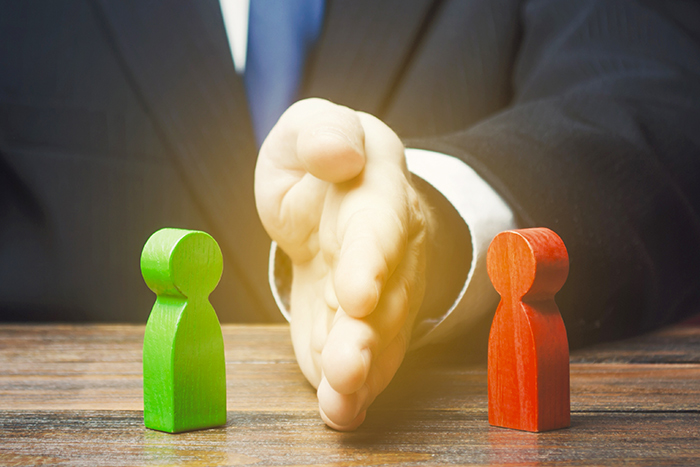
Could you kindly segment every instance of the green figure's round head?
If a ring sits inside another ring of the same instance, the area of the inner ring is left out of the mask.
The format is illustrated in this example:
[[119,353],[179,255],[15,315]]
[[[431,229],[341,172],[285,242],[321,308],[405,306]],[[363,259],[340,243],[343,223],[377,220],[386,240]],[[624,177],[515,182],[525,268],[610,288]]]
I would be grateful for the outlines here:
[[216,241],[206,232],[167,228],[156,232],[149,238],[144,247],[141,258],[141,268],[144,279],[149,288],[159,295],[169,295],[189,297],[199,296],[207,297],[215,288],[220,280],[223,269],[223,259],[221,251]]

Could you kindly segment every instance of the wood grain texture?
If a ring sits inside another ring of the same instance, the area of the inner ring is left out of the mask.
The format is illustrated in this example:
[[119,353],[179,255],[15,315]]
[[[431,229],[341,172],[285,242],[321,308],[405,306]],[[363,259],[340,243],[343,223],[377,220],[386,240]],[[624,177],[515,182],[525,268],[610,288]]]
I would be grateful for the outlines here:
[[700,335],[697,331],[700,327],[700,319],[697,324],[683,323],[650,334],[602,344],[577,350],[575,354],[571,354],[571,363],[648,363],[657,364],[662,363],[675,364],[694,363],[700,361]]
[[[536,434],[490,427],[487,420],[487,379],[485,363],[459,363],[443,354],[410,354],[391,385],[378,399],[362,427],[355,433],[340,433],[326,428],[318,415],[315,394],[296,366],[287,325],[222,326],[226,351],[228,413],[226,426],[174,435],[148,430],[143,426],[140,346],[144,335],[144,326],[104,325],[4,325],[0,327],[0,465],[99,466],[156,465],[222,466],[227,465],[567,465],[698,465],[700,461],[700,358],[690,350],[684,363],[664,363],[667,351],[660,342],[672,342],[677,349],[700,341],[700,327],[675,327],[633,340],[631,349],[618,342],[620,355],[641,359],[646,363],[632,363],[621,359],[592,362],[597,351],[610,356],[610,343],[571,353],[571,429]],[[645,351],[644,340],[654,344]]]
[[219,426],[226,422],[226,374],[223,338],[218,318],[208,298],[219,282],[223,269],[223,259],[221,251],[215,240],[205,232],[166,228],[154,233],[145,244],[141,258],[141,270],[147,285],[157,296],[146,326],[143,344],[144,424],[152,429],[173,433]]
[[2,465],[46,465],[101,466],[168,465],[206,466],[251,465],[324,465],[359,466],[382,465],[628,465],[696,465],[700,454],[700,439],[697,426],[700,422],[700,414],[648,413],[574,414],[571,430],[538,434],[498,429],[488,425],[485,412],[475,413],[459,411],[424,411],[403,414],[390,422],[381,410],[367,417],[362,430],[352,433],[337,433],[325,427],[314,412],[297,412],[282,416],[276,412],[230,412],[225,427],[173,436],[144,429],[140,412],[34,412],[0,413],[0,425],[5,435],[0,452]]
[[488,379],[489,421],[492,425],[534,432],[546,431],[568,427],[570,422],[569,353],[566,329],[554,299],[555,295],[564,284],[568,273],[568,256],[565,246],[557,234],[545,227],[501,232],[493,239],[488,250],[487,261],[488,275],[501,298],[492,323],[488,345]]

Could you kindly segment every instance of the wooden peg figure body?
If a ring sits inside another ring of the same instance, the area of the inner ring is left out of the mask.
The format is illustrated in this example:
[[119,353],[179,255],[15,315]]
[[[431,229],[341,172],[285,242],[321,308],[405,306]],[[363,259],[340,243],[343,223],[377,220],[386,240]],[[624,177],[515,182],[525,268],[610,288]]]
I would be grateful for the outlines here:
[[487,256],[488,275],[501,298],[490,331],[488,353],[488,379],[489,421],[491,425],[536,432],[569,427],[570,420],[569,353],[567,336],[564,324],[553,297],[563,285],[568,274],[568,255],[564,244],[557,234],[545,227],[502,232],[496,236],[490,245]]
[[226,381],[223,339],[220,324],[208,297],[218,283],[223,269],[223,259],[218,245],[212,237],[203,232],[174,229],[162,229],[152,235],[144,247],[141,259],[142,274],[149,288],[155,292],[157,297],[146,326],[143,350],[144,400],[144,423],[148,428],[171,433],[201,429],[226,424]]

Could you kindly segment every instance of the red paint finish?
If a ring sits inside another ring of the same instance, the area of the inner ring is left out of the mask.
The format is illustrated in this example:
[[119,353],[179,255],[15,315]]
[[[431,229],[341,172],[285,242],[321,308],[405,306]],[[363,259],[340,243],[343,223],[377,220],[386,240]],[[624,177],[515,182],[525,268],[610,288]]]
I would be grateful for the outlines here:
[[553,296],[563,285],[568,274],[568,255],[564,244],[557,234],[545,227],[502,232],[495,237],[488,250],[487,261],[488,274],[501,299],[491,327],[488,354],[488,379],[489,421],[491,425],[535,432],[545,431],[568,427],[570,422],[569,354],[566,330]]

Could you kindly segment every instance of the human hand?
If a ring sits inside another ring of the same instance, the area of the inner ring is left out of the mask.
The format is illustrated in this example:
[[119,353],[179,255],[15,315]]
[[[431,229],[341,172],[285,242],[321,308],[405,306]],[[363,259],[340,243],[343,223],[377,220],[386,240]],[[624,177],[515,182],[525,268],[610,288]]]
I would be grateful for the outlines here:
[[260,151],[255,174],[255,197],[260,218],[266,230],[291,259],[293,266],[291,301],[291,330],[294,349],[301,370],[312,385],[317,388],[321,416],[330,427],[340,430],[353,430],[363,422],[368,407],[390,382],[401,363],[409,344],[412,326],[423,298],[425,286],[426,245],[432,220],[428,207],[412,183],[405,162],[403,145],[391,129],[375,117],[319,99],[308,99],[296,103],[286,111],[265,141]]

